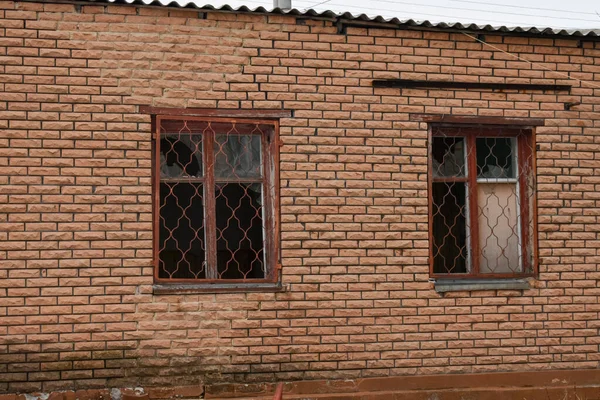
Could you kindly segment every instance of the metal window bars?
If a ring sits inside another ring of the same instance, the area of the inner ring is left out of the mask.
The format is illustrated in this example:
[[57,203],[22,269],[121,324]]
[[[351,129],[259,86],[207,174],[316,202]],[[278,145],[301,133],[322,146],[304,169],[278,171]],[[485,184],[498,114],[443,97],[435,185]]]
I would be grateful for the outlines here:
[[532,133],[530,129],[520,129],[501,127],[465,127],[434,125],[431,132],[430,151],[430,272],[433,277],[472,278],[492,278],[529,276],[535,273],[534,209],[535,204]]
[[276,280],[276,246],[277,228],[275,208],[276,190],[276,139],[277,123],[272,121],[214,118],[156,116],[155,165],[155,277],[156,281],[181,282],[271,282]]

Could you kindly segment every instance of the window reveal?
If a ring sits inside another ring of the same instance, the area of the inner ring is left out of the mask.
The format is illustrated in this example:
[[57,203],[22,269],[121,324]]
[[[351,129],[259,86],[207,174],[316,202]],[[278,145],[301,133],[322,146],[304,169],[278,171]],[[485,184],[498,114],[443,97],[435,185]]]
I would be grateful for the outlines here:
[[530,130],[499,128],[466,128],[434,126],[432,131],[430,188],[431,272],[433,276],[470,277],[503,277],[532,275],[534,271],[533,206],[532,140]]
[[155,221],[158,232],[155,239],[156,267],[155,278],[160,281],[254,281],[275,281],[275,217],[273,200],[275,196],[274,178],[275,164],[273,160],[275,127],[272,122],[216,119],[157,117],[159,136],[156,147],[158,171],[156,178],[158,190]]

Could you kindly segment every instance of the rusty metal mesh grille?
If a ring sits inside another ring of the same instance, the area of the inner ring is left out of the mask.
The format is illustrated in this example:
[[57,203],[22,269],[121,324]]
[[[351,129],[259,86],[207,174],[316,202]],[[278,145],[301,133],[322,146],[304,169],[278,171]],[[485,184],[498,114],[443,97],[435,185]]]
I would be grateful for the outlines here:
[[533,273],[533,200],[534,186],[532,169],[533,153],[530,130],[480,128],[452,128],[434,127],[431,146],[431,213],[432,223],[431,242],[433,274],[440,275],[489,276],[527,275]]
[[269,184],[273,172],[269,160],[274,127],[268,124],[233,121],[218,121],[159,119],[157,123],[159,132],[157,149],[158,181],[158,214],[157,278],[172,280],[263,280],[272,278],[274,272],[267,267],[271,261],[273,245],[274,228],[272,208],[273,185]]

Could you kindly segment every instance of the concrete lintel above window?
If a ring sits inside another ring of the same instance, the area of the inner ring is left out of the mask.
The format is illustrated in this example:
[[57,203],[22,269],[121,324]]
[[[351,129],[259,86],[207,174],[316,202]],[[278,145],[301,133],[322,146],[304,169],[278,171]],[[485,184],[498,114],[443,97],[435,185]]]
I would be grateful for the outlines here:
[[434,285],[436,292],[440,293],[460,291],[500,290],[525,290],[531,288],[529,281],[525,279],[437,279]]
[[146,114],[170,116],[186,116],[209,117],[238,118],[254,118],[271,119],[290,118],[293,114],[291,110],[279,109],[213,109],[191,108],[173,108],[144,106],[140,106],[139,109],[141,114]]

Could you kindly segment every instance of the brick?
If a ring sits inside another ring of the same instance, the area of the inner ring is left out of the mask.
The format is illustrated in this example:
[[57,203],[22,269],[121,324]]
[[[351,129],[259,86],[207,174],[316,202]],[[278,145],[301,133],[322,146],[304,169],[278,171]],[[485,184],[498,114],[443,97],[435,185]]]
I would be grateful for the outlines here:
[[[0,13],[5,51],[0,58],[4,71],[0,103],[0,297],[3,308],[0,352],[13,370],[2,374],[1,392],[31,392],[54,388],[132,387],[138,384],[177,387],[149,391],[149,397],[200,396],[203,381],[216,375],[225,382],[320,378],[346,378],[403,374],[496,372],[557,368],[595,368],[597,361],[597,238],[598,224],[596,117],[591,84],[596,81],[598,58],[591,42],[579,48],[573,40],[486,34],[486,40],[502,49],[586,81],[573,87],[571,94],[503,91],[394,89],[372,88],[371,79],[386,78],[537,82],[554,83],[559,77],[535,64],[522,62],[459,34],[429,31],[352,28],[341,36],[330,21],[303,20],[300,26],[293,16],[211,13],[201,20],[195,11],[125,5],[107,6],[8,2]],[[149,106],[232,109],[292,109],[293,117],[280,119],[280,211],[282,280],[288,291],[273,293],[153,293],[152,125],[150,116],[139,113],[138,106]],[[527,291],[454,292],[441,297],[429,283],[428,182],[427,123],[410,120],[410,113],[545,118],[545,125],[536,129],[538,240],[541,271]],[[52,396],[96,400],[109,393],[92,389]],[[583,103],[565,111],[565,101]],[[160,376],[167,368],[174,376]]]

